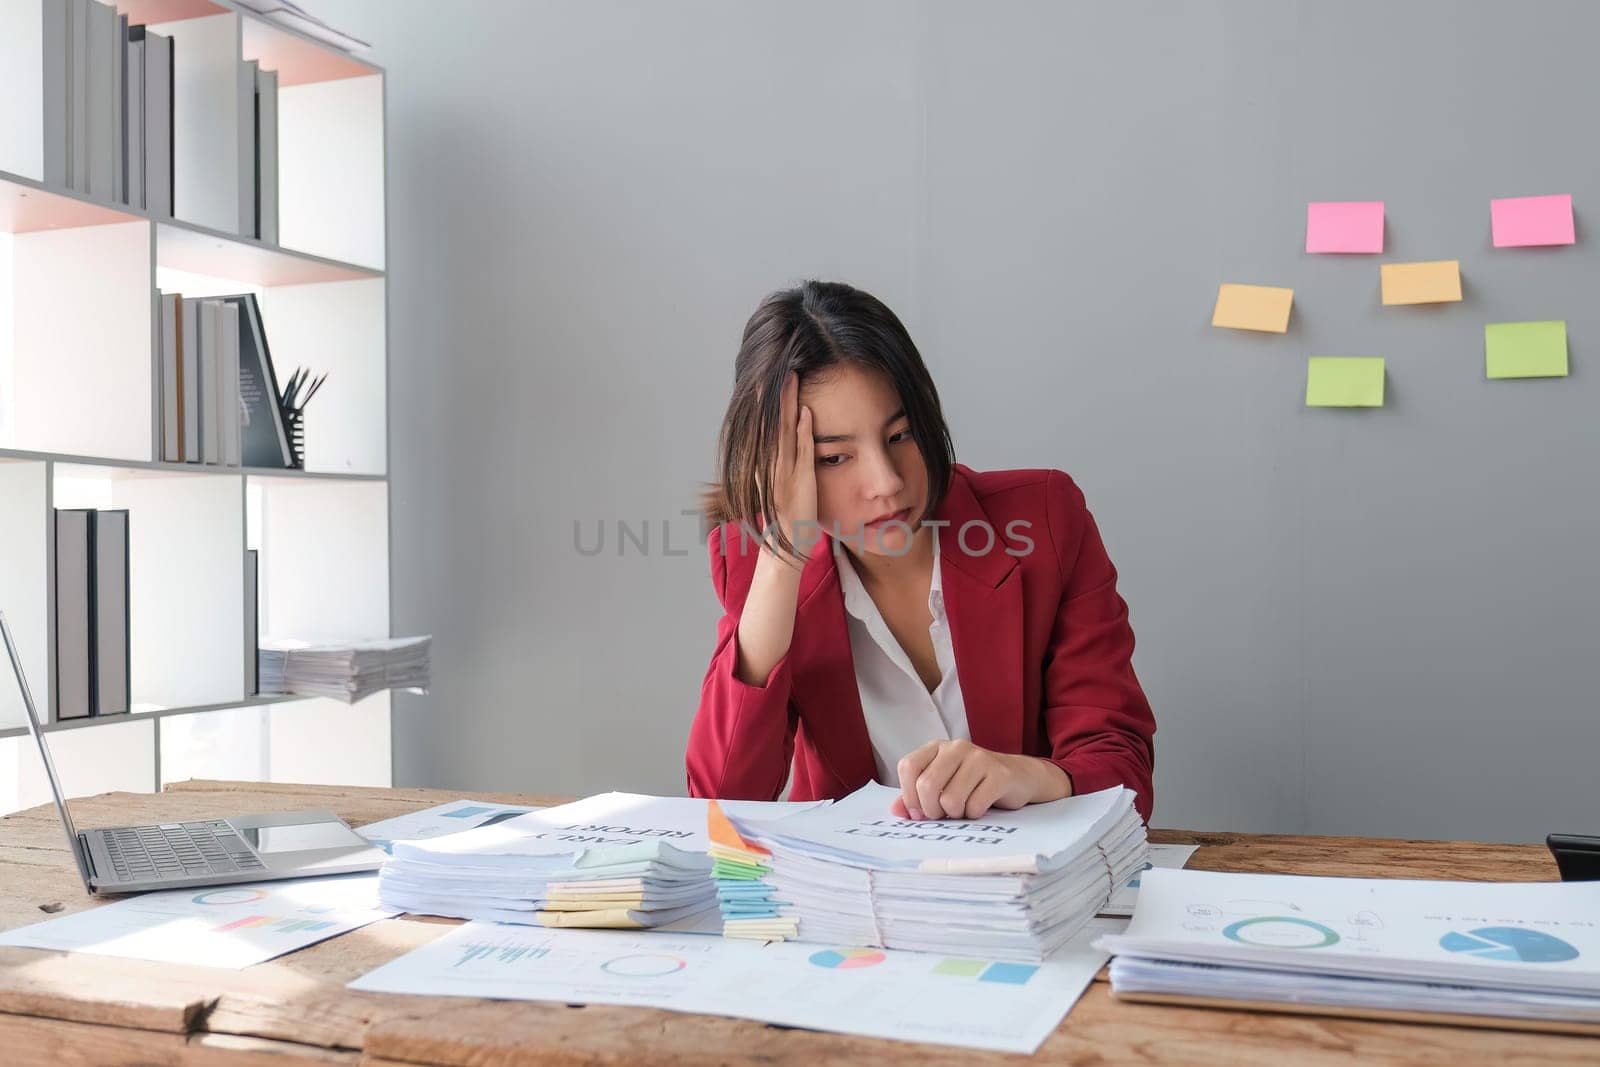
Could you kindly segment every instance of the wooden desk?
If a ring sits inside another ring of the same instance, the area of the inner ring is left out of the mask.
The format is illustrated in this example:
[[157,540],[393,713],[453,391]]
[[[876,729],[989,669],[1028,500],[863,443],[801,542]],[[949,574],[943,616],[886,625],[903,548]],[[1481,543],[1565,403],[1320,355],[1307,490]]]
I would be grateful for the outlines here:
[[[240,972],[11,948],[0,949],[0,1063],[58,1067],[140,1065],[443,1064],[457,1067],[636,1062],[692,1064],[858,1062],[953,1065],[1024,1058],[791,1030],[744,1021],[630,1008],[396,996],[348,991],[344,983],[442,933],[447,924],[408,918],[387,920]],[[1600,1040],[1451,1027],[1128,1004],[1112,1000],[1102,975],[1036,1055],[1039,1061],[1079,1063],[1213,1064],[1442,1063],[1552,1064],[1600,1062]],[[1552,880],[1556,869],[1543,848],[1524,846],[1154,831],[1153,840],[1200,843],[1191,867],[1217,870],[1457,879]],[[498,802],[552,803],[561,797],[186,781],[158,795],[108,794],[72,803],[80,826],[189,820],[283,809],[328,808],[356,826],[464,796]],[[53,807],[43,806],[0,819],[0,930],[93,906],[82,888]]]

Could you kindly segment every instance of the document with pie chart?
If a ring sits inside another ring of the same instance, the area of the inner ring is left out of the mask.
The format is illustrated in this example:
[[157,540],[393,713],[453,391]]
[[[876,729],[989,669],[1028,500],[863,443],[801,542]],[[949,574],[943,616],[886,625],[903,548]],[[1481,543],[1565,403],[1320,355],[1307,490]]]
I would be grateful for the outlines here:
[[1351,1004],[1382,998],[1385,1007],[1600,1022],[1600,882],[1490,883],[1305,877],[1155,869],[1144,873],[1135,913],[1127,931],[1095,942],[1116,955],[1112,971],[1114,991],[1263,997],[1308,1003]]
[[398,913],[377,903],[377,874],[349,875],[150,892],[103,903],[89,901],[83,911],[0,933],[0,945],[15,946],[236,969],[251,966]]

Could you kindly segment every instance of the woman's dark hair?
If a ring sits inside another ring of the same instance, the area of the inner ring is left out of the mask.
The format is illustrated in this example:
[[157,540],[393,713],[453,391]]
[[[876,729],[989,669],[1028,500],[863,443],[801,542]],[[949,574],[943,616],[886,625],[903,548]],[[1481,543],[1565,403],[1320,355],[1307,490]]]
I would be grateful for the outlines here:
[[885,374],[903,403],[912,434],[927,467],[930,495],[927,514],[932,515],[944,498],[954,460],[954,449],[932,378],[903,324],[889,308],[870,294],[845,284],[807,280],[795,288],[777,291],[764,298],[746,325],[734,368],[734,387],[718,439],[719,482],[710,484],[701,499],[702,512],[710,524],[741,523],[754,527],[760,517],[780,549],[789,552],[794,547],[777,525],[773,491],[779,447],[782,392],[789,374],[796,373],[802,383],[820,377],[831,368],[850,363]]

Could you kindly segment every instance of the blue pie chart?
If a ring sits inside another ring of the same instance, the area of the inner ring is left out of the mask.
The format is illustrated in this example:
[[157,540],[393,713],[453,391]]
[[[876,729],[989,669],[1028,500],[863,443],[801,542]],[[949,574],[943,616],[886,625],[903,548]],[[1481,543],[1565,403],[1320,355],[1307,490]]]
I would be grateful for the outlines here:
[[1580,954],[1577,948],[1564,940],[1541,931],[1517,927],[1482,927],[1466,932],[1451,931],[1440,938],[1440,946],[1447,951],[1467,954],[1483,959],[1508,962],[1541,963],[1563,962],[1577,958]]

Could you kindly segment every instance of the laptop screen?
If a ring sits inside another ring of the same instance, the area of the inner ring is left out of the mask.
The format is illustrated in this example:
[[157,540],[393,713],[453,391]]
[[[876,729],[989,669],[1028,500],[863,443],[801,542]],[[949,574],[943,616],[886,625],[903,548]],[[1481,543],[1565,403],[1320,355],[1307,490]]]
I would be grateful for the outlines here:
[[87,889],[91,890],[88,866],[48,749],[17,649],[3,611],[0,611],[0,634],[3,638],[22,697],[28,727],[41,755],[55,803],[66,831],[71,849]]

